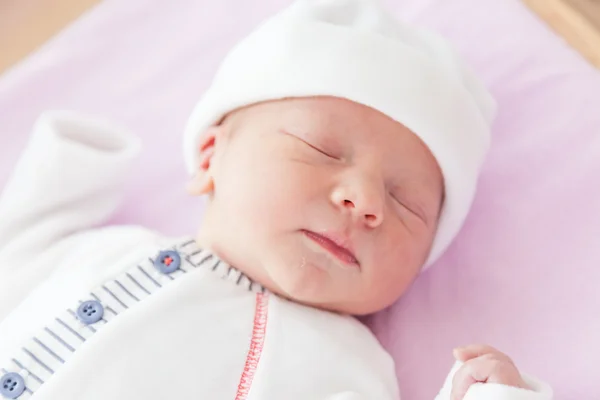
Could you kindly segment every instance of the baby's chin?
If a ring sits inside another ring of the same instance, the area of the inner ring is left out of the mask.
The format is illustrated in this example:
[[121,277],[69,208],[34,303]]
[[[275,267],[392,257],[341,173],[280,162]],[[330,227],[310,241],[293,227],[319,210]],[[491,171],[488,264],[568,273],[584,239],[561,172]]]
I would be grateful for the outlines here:
[[[267,269],[270,282],[266,285],[268,289],[277,294],[292,301],[313,307],[345,314],[358,315],[366,315],[380,310],[386,306],[373,304],[371,299],[364,296],[358,282],[351,283],[330,270],[304,259],[292,267],[287,264],[270,265]],[[355,276],[350,278],[361,279]]]

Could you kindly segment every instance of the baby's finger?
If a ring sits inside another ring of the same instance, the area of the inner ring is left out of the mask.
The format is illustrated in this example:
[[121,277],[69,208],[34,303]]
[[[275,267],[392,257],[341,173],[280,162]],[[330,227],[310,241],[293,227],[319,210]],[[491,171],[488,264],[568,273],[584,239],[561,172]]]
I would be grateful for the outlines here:
[[450,398],[452,400],[463,400],[468,390],[471,385],[477,382],[471,375],[470,371],[470,367],[465,364],[460,368],[458,369],[453,378],[452,384],[452,388]]
[[498,369],[502,361],[486,357],[479,357],[471,360],[462,365],[453,377],[453,382],[451,396],[451,400],[462,400],[466,394],[470,386],[479,382],[486,382],[491,375]]
[[495,358],[507,361],[512,364],[512,360],[505,354],[491,346],[482,344],[476,344],[454,349],[453,353],[455,358],[460,361],[465,362],[478,357],[489,354],[494,356]]

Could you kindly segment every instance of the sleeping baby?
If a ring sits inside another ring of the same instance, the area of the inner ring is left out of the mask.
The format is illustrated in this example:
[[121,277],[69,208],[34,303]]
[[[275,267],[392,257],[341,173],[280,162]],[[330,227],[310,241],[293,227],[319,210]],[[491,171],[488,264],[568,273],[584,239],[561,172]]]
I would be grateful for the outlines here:
[[[373,0],[300,0],[262,24],[228,53],[211,85],[193,111],[184,134],[184,156],[190,173],[189,194],[209,199],[198,234],[173,239],[137,226],[98,227],[116,210],[126,172],[140,149],[139,139],[119,127],[66,112],[47,112],[38,119],[30,141],[0,199],[0,398],[47,400],[203,399],[260,400],[398,400],[400,396],[393,362],[369,330],[353,317],[383,310],[401,296],[423,269],[431,265],[451,242],[467,215],[488,144],[495,103],[477,79],[467,71],[443,39],[397,22]],[[486,345],[473,345],[454,350],[456,363],[442,387],[437,400],[551,400],[551,389],[541,381],[522,375],[508,356]],[[160,182],[154,190],[172,190],[176,182]]]

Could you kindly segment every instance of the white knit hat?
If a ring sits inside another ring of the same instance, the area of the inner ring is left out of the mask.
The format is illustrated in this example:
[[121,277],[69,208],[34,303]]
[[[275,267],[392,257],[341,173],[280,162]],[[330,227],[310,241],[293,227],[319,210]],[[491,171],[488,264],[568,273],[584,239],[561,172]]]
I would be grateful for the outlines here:
[[394,19],[374,0],[298,0],[291,6],[265,22],[233,48],[221,65],[210,87],[193,111],[185,131],[184,143],[185,161],[191,174],[198,169],[199,139],[205,129],[216,123],[228,112],[243,106],[262,101],[293,97],[325,95],[345,98],[378,110],[410,129],[428,146],[440,166],[445,182],[445,199],[437,233],[426,267],[438,258],[461,228],[472,202],[480,169],[490,141],[490,127],[495,111],[495,102],[484,87],[462,64],[445,40],[435,35],[403,24]]

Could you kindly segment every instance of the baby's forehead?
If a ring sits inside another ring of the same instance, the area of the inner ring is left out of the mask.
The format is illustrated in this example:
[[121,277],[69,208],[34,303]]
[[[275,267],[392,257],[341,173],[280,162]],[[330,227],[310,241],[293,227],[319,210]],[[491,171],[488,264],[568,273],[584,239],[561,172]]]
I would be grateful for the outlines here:
[[289,98],[260,103],[246,108],[245,113],[258,117],[267,117],[269,121],[276,123],[289,124],[314,128],[321,127],[348,132],[388,129],[406,129],[404,126],[381,112],[362,104],[347,99],[328,96],[315,96],[311,97]]
[[426,147],[419,137],[402,124],[396,121],[379,111],[359,103],[347,99],[327,96],[316,96],[312,97],[289,98],[264,102],[245,107],[233,113],[231,118],[233,130],[244,125],[251,128],[251,132],[285,131],[289,133],[323,141],[334,142],[339,146],[348,146],[359,147],[366,151],[373,148],[384,149],[393,153],[394,157],[404,157],[418,148]]

